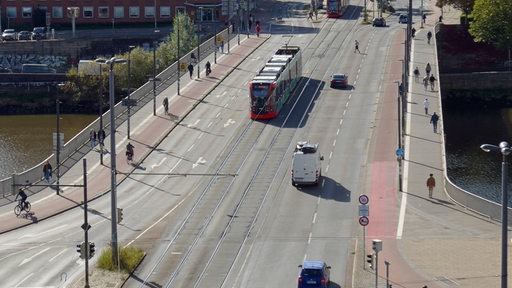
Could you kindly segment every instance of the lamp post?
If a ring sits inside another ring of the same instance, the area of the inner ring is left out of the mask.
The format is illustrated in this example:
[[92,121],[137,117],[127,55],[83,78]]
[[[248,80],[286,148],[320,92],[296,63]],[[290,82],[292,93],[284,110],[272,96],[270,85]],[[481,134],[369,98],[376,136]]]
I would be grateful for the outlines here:
[[152,79],[153,83],[153,115],[156,116],[156,49],[157,41],[153,41],[153,75]]
[[[127,71],[128,75],[128,86],[128,94],[127,98],[130,99],[131,91],[131,61],[130,57],[131,51],[136,47],[134,46],[129,46],[128,49],[128,67]],[[130,123],[131,107],[132,106],[128,105],[127,110],[128,114],[127,121],[127,138],[130,139]]]
[[69,7],[67,8],[68,14],[68,16],[72,18],[72,37],[75,38],[75,20],[77,16],[78,18],[80,8],[78,7]]
[[109,65],[109,87],[110,109],[110,120],[111,154],[111,232],[112,262],[118,267],[118,252],[117,229],[117,201],[116,190],[117,186],[116,181],[116,154],[115,131],[115,112],[114,89],[114,65],[117,63],[124,63],[128,62],[124,59],[117,59],[114,57],[108,60],[102,59],[98,59],[95,61]]
[[508,253],[507,249],[508,215],[508,168],[509,164],[507,160],[507,156],[512,152],[511,148],[507,142],[503,141],[497,146],[489,144],[484,144],[479,147],[486,152],[498,152],[502,154],[502,173],[501,177],[502,195],[502,224],[501,267],[501,288],[507,288],[507,272],[508,274],[507,259]]
[[197,47],[197,74],[198,80],[200,77],[200,42],[201,44],[200,35],[200,30],[202,19],[202,7],[198,7],[197,10],[198,10],[197,21],[197,42],[198,40]]
[[180,18],[182,17],[177,17],[177,19],[178,19],[176,24],[177,28],[177,57],[178,61],[177,70],[178,77],[177,78],[177,95],[180,95],[180,76],[181,78],[180,67],[181,64],[180,59]]
[[157,29],[157,7],[156,0],[154,0],[154,28]]
[[[56,186],[56,192],[58,196],[60,193],[60,173],[59,169],[60,163],[60,103],[61,103],[59,99],[56,99],[56,179],[57,177]],[[66,84],[61,83],[57,85],[61,88]]]

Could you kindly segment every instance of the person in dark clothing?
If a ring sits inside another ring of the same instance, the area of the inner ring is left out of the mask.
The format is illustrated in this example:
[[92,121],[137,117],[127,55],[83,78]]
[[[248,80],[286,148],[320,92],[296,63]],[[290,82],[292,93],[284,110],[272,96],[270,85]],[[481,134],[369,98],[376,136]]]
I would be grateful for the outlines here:
[[430,123],[433,125],[433,132],[436,133],[437,133],[437,126],[439,118],[439,117],[436,113],[435,111],[431,117]]
[[207,75],[208,77],[211,72],[211,64],[208,60],[205,65],[206,73],[206,77]]
[[169,103],[168,100],[168,97],[165,97],[162,104],[163,104],[165,116],[166,115],[170,114],[168,112]]
[[98,136],[98,140],[100,144],[100,145],[104,145],[104,141],[106,137],[105,131],[101,128],[100,129],[97,134]]
[[43,173],[45,180],[49,183],[52,176],[52,167],[48,160],[43,167]]
[[193,63],[189,63],[188,67],[190,79],[192,79],[192,75],[193,75],[194,68],[192,64]]
[[24,191],[20,188],[17,195],[15,199],[15,201],[19,199],[17,198],[20,198],[20,201],[23,206],[24,209],[26,209],[26,200],[28,197]]

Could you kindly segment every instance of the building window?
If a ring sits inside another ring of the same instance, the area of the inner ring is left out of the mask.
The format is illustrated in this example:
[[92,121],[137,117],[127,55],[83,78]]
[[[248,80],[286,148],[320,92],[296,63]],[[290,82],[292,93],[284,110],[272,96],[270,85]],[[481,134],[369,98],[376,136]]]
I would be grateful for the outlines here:
[[83,17],[86,18],[93,18],[94,16],[93,9],[94,8],[89,6],[87,7],[83,7]]
[[144,11],[145,15],[143,16],[146,18],[155,18],[155,7],[153,6],[145,6]]
[[163,6],[165,7],[160,7],[160,18],[170,18],[170,7],[168,6]]
[[139,7],[134,6],[130,6],[132,7],[129,7],[129,18],[139,18],[140,16],[140,11]]
[[6,12],[7,18],[17,18],[17,12],[16,7],[6,7]]
[[98,7],[98,17],[101,18],[109,18],[109,7],[101,6],[102,7]]
[[61,7],[52,7],[52,18],[63,18],[63,8]]
[[124,7],[122,6],[118,6],[114,7],[114,18],[124,18]]
[[22,7],[22,17],[25,18],[32,18],[32,7]]

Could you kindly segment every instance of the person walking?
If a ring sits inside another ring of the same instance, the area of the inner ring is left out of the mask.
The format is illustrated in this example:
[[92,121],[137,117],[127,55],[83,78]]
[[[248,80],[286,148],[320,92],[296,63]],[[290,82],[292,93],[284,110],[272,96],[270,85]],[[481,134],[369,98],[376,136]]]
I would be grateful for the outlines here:
[[190,80],[191,78],[192,80],[192,76],[193,74],[194,68],[192,64],[193,63],[189,63],[188,67],[187,67],[189,71]]
[[433,132],[436,133],[437,133],[437,128],[439,117],[436,113],[435,111],[431,117],[430,123],[433,125]]
[[260,25],[258,24],[257,23],[255,30],[256,28],[256,32],[258,38],[259,37],[261,29]]
[[433,194],[433,190],[436,184],[435,179],[433,176],[432,172],[429,176],[429,177],[426,182],[426,186],[428,187],[429,198],[432,198]]
[[428,99],[426,97],[423,103],[423,106],[425,111],[425,115],[428,115],[429,103]]
[[428,76],[425,76],[423,79],[424,90],[427,91],[428,86],[429,82],[429,80]]
[[104,145],[104,141],[106,137],[105,131],[101,128],[100,129],[97,133],[98,141],[100,145]]
[[431,91],[434,91],[434,88],[436,79],[432,73],[429,78],[430,85],[431,87]]
[[190,59],[191,57],[191,63],[197,63],[197,59],[194,53],[191,53]]
[[163,104],[162,102],[164,109],[165,116],[166,115],[170,114],[168,112],[169,103],[168,100],[168,97],[165,97],[163,100]]
[[431,66],[429,62],[428,64],[427,62],[425,70],[427,77],[431,76],[430,75],[431,70]]
[[211,64],[208,60],[205,65],[206,73],[207,78],[210,74],[211,72]]
[[48,160],[46,162],[43,167],[43,173],[45,180],[49,183],[52,176],[52,167]]
[[307,20],[311,19],[312,21],[313,11],[311,8],[308,13],[308,16]]
[[92,128],[90,131],[90,136],[89,140],[90,140],[91,149],[93,149],[96,145],[96,141],[97,137],[96,130],[95,132]]
[[359,49],[359,44],[358,40],[355,40],[355,45],[354,54],[357,50],[358,53],[361,53]]
[[414,71],[415,81],[417,82],[419,81],[420,71],[419,73],[419,69],[417,66]]
[[430,41],[432,37],[432,33],[430,30],[427,34],[427,43],[430,44]]

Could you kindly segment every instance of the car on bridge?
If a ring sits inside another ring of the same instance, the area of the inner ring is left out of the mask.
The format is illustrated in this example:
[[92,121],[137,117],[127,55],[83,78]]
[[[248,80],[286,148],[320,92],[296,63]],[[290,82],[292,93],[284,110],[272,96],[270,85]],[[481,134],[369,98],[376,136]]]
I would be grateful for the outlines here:
[[17,37],[16,36],[16,31],[13,29],[5,29],[2,34],[2,40],[5,41],[15,41]]
[[298,266],[301,270],[298,279],[298,288],[325,288],[329,287],[330,281],[330,272],[331,266],[327,266],[327,264],[323,261],[304,261],[303,265]]

